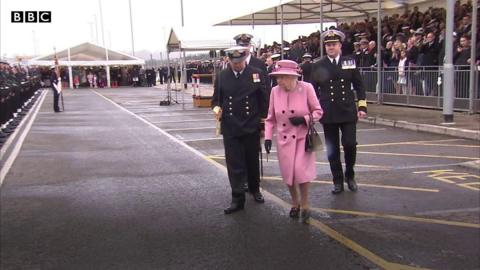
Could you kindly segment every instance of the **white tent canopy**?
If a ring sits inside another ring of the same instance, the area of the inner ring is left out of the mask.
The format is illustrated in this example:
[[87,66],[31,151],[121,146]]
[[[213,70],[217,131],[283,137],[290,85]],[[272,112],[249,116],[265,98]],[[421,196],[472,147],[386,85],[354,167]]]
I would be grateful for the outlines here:
[[[195,51],[216,50],[220,50],[235,46],[235,41],[233,40],[233,36],[228,36],[217,29],[210,27],[208,30],[203,27],[200,29],[196,28],[172,28],[169,35],[167,46],[168,51]],[[210,34],[206,37],[204,33],[208,33]]]
[[[82,44],[60,51],[56,54],[59,66],[67,66],[69,73],[69,82],[70,88],[73,88],[72,67],[75,66],[102,66],[106,68],[107,82],[108,87],[110,87],[110,66],[131,65],[145,65],[145,60],[120,52],[111,50],[97,45],[86,42]],[[55,56],[52,52],[52,54],[36,57],[28,61],[27,65],[32,66],[49,66],[54,65],[54,58]]]
[[[57,52],[57,57],[60,66],[101,66],[124,65],[145,65],[145,60],[120,52],[109,49],[93,44],[87,42],[82,44],[68,48],[64,50]],[[54,54],[52,54],[36,57],[28,61],[28,65],[45,66],[49,66],[54,64]],[[107,53],[108,55],[108,61],[107,58]]]

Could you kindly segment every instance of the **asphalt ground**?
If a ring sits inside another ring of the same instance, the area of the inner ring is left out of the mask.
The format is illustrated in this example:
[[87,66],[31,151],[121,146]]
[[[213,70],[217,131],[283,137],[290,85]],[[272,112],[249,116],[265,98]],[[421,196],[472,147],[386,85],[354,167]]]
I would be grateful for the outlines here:
[[477,141],[359,123],[358,128],[358,151],[356,173],[359,189],[356,193],[347,191],[339,196],[330,195],[331,179],[325,152],[317,153],[317,177],[311,188],[311,203],[314,213],[309,226],[288,219],[289,194],[280,177],[275,151],[267,157],[263,152],[263,179],[261,185],[266,198],[264,206],[247,199],[246,211],[225,217],[221,211],[230,201],[221,137],[215,136],[215,122],[209,108],[194,108],[189,97],[184,96],[185,104],[158,106],[167,93],[157,88],[122,88],[117,89],[74,90],[65,92],[66,112],[54,115],[49,92],[33,121],[21,149],[3,182],[0,192],[1,222],[1,269],[309,269],[480,269],[480,178],[478,170],[461,166],[465,162],[480,160],[480,147]]

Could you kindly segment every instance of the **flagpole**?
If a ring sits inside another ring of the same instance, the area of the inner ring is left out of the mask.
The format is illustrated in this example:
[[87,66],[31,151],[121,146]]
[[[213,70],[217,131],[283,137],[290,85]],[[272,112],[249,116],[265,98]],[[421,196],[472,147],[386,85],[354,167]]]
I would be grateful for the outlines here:
[[134,56],[135,56],[134,41],[133,24],[132,13],[131,0],[129,0],[129,6],[130,22],[131,38],[132,54]]

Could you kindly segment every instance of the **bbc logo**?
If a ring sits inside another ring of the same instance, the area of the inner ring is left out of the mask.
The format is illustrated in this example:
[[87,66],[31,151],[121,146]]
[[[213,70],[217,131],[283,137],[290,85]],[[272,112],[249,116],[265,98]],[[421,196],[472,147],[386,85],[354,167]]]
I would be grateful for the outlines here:
[[14,23],[50,23],[51,21],[51,11],[11,11],[11,22]]

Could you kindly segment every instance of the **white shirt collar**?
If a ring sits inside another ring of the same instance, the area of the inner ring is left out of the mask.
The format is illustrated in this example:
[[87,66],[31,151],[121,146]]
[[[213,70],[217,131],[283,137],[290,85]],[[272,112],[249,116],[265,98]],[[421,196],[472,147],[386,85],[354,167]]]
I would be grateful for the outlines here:
[[[340,54],[336,56],[338,57],[335,57],[336,63],[339,64],[339,61],[340,55]],[[331,61],[329,62],[333,62],[333,58],[332,58],[328,56],[328,59]]]
[[236,71],[232,69],[232,70],[236,78],[238,73],[240,75],[243,73],[244,69],[239,72]]

